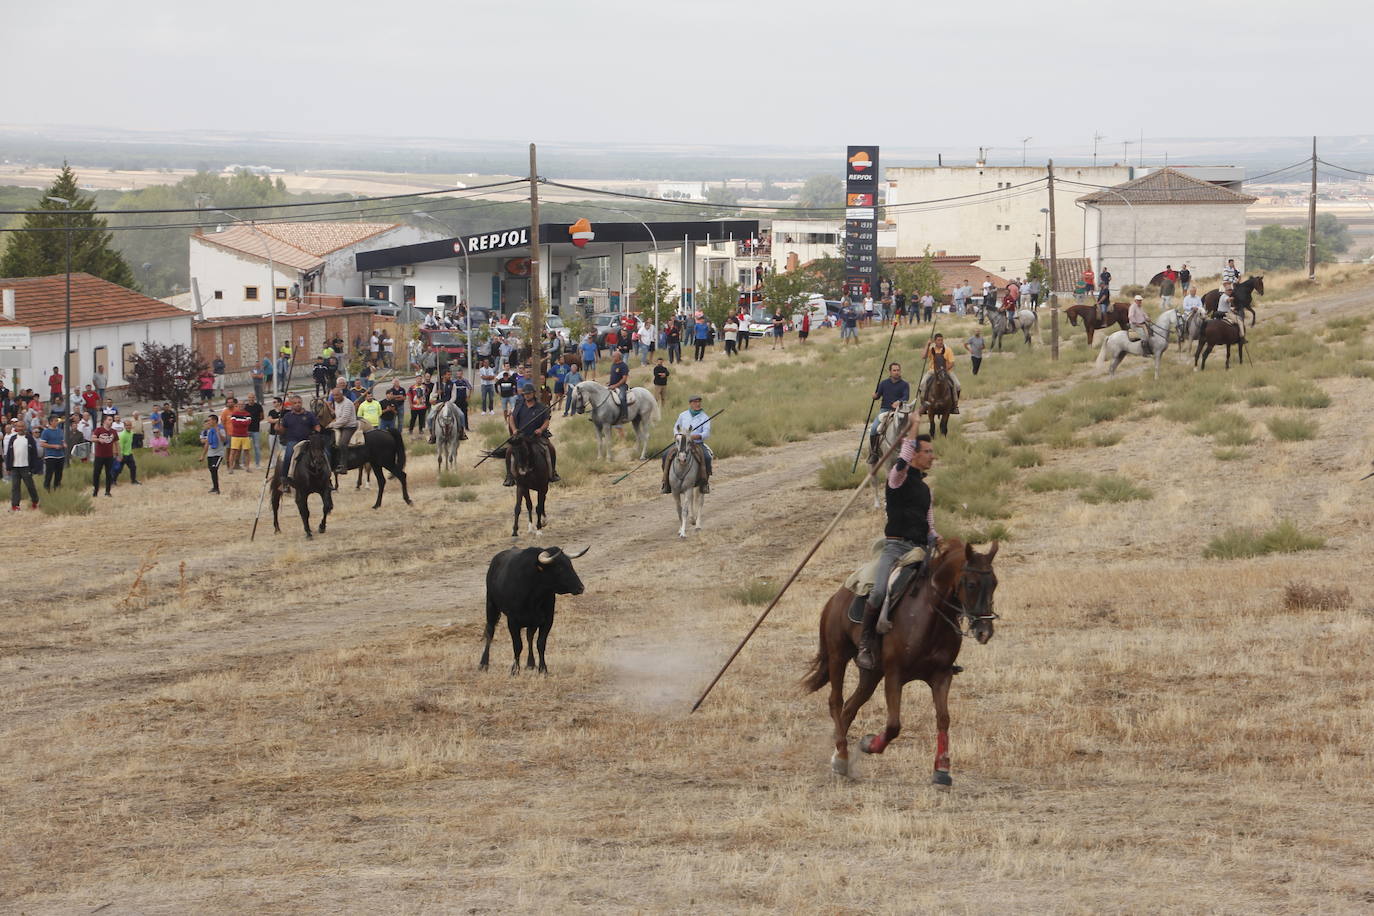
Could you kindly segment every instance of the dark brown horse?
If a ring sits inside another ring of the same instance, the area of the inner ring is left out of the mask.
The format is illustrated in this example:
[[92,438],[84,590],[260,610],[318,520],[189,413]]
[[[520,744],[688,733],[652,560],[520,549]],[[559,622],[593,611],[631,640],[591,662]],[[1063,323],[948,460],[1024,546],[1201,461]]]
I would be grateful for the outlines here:
[[939,420],[940,433],[947,436],[949,419],[958,403],[955,388],[946,368],[942,365],[932,372],[923,394],[921,407],[922,411],[929,419],[929,434],[934,438],[937,416]]
[[[1264,295],[1263,275],[1249,277],[1244,281],[1234,284],[1233,309],[1243,319],[1245,311],[1249,311],[1251,318],[1251,327],[1255,324],[1257,314],[1253,304],[1253,295]],[[1202,296],[1203,309],[1209,314],[1215,313],[1220,297],[1220,289],[1214,289],[1209,291]]]
[[[516,434],[509,443],[511,472],[515,480],[516,494],[512,537],[518,537],[522,502],[526,511],[529,534],[542,529],[546,526],[545,503],[551,475],[547,453],[533,437]],[[532,494],[537,495],[537,499],[532,499]]]
[[[1222,319],[1213,319],[1205,322],[1199,335],[1197,348],[1195,352],[1195,369],[1204,370],[1207,357],[1217,345],[1226,345],[1226,359],[1225,368],[1229,369],[1230,352],[1233,345],[1237,347],[1239,363],[1243,365],[1243,356],[1245,340],[1241,326]],[[1243,315],[1237,319],[1243,322]],[[1202,363],[1199,367],[1199,357]]]
[[[325,534],[328,516],[332,510],[332,469],[328,454],[329,433],[313,433],[310,438],[297,444],[293,450],[294,468],[290,475],[291,486],[307,539],[312,537],[308,497],[312,493],[319,494],[322,502],[322,515],[318,530]],[[279,507],[285,490],[280,476],[274,474],[271,484],[271,501],[274,531],[280,534],[279,517]]]
[[835,750],[831,759],[832,771],[849,776],[848,731],[859,709],[868,701],[880,680],[885,680],[887,726],[881,735],[867,735],[858,744],[863,753],[880,754],[901,731],[900,712],[903,685],[913,680],[924,680],[931,689],[936,715],[937,741],[933,783],[950,786],[948,693],[964,635],[971,635],[982,645],[993,637],[993,597],[997,582],[992,563],[999,547],[996,541],[985,555],[952,538],[933,563],[930,575],[897,599],[891,612],[892,628],[884,638],[879,652],[880,670],[861,670],[857,687],[846,702],[842,693],[847,664],[856,656],[861,625],[849,621],[847,611],[854,597],[848,589],[840,589],[827,603],[821,615],[818,652],[803,683],[810,692],[830,684],[829,709],[834,725]]
[[1100,309],[1094,305],[1072,305],[1064,311],[1071,325],[1076,327],[1081,319],[1087,333],[1088,345],[1092,345],[1095,332],[1114,323],[1119,325],[1120,329],[1125,330],[1129,327],[1128,321],[1129,305],[1122,303],[1113,303],[1104,323]]

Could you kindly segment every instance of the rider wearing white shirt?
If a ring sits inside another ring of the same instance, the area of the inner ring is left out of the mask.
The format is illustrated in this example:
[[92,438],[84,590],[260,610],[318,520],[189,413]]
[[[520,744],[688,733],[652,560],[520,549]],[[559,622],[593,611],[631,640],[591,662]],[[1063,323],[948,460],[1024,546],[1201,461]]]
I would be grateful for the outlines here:
[[1131,327],[1137,330],[1143,355],[1151,355],[1152,350],[1150,321],[1143,307],[1143,297],[1136,294],[1129,308],[1128,315],[1128,321]]
[[[705,473],[699,485],[703,493],[709,493],[709,477],[712,471],[713,455],[706,441],[711,435],[710,418],[702,408],[702,397],[698,395],[689,398],[689,409],[682,412],[675,423],[674,431],[685,433],[689,441],[700,445],[705,458]],[[676,450],[675,446],[666,452],[663,461],[663,474],[661,492],[666,493],[672,492],[668,482],[668,469]]]
[[1192,315],[1196,310],[1201,309],[1203,305],[1202,300],[1197,294],[1196,287],[1190,287],[1183,299],[1182,306],[1184,317],[1186,318]]

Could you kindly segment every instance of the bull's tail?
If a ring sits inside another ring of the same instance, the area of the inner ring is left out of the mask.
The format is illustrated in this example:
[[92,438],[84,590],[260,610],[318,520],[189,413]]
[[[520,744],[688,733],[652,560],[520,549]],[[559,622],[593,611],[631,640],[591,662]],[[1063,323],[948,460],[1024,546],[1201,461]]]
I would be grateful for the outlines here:
[[829,652],[826,639],[825,626],[826,617],[823,612],[821,622],[818,651],[801,683],[808,693],[817,691],[828,684],[830,680],[829,667]]
[[394,442],[396,448],[397,458],[396,465],[399,470],[404,470],[406,462],[406,451],[403,437],[398,429],[393,426],[389,430]]

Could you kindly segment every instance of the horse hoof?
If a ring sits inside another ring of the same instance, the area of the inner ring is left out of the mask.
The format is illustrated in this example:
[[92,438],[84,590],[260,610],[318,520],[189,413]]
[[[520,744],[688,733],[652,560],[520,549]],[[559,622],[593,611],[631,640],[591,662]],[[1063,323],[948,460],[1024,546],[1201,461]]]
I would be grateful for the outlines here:
[[510,676],[515,677],[519,675],[520,671],[520,667],[518,662],[513,664],[510,671]]
[[838,751],[834,751],[830,760],[830,766],[832,773],[839,776],[846,777],[850,777],[849,760],[847,757],[840,757]]
[[870,733],[862,737],[858,744],[860,751],[866,754],[870,754],[874,752],[871,750],[872,744],[878,736]]
[[952,786],[952,779],[948,771],[934,770],[932,778],[932,784],[934,785],[947,787]]

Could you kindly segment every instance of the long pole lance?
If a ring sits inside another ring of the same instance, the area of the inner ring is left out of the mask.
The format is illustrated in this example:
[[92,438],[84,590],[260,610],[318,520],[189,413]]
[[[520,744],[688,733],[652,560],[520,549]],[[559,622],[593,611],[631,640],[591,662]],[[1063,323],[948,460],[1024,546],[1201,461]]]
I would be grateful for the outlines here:
[[1374,476],[1374,472],[1371,472],[1363,477],[1357,482],[1361,482],[1370,478]]
[[[653,461],[663,454],[669,448],[673,446],[674,442],[670,442],[663,447],[652,455],[651,455],[629,471],[623,474],[611,483],[611,487],[617,484],[645,465]],[[689,434],[700,428],[704,423],[708,422],[723,413],[728,407],[720,410],[699,421],[688,430]]]
[[899,448],[902,440],[900,435],[896,442],[885,452],[880,461],[870,466],[869,470],[862,482],[854,489],[844,504],[784,583],[779,591],[755,622],[715,676],[692,706],[691,712],[696,712],[735,659],[812,557],[837,526],[840,520],[867,486],[874,475]]
[[[871,399],[865,421],[861,433],[851,473],[856,470],[862,452],[863,446],[872,418],[875,401]],[[898,322],[894,320],[875,387],[882,382],[883,373],[887,372],[888,360]]]
[[263,506],[265,495],[273,470],[273,460],[281,437],[275,436],[273,442],[266,468],[263,484],[250,538],[250,543],[254,541]]

